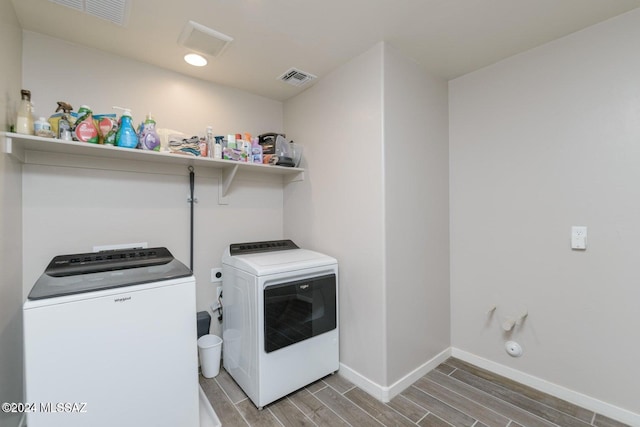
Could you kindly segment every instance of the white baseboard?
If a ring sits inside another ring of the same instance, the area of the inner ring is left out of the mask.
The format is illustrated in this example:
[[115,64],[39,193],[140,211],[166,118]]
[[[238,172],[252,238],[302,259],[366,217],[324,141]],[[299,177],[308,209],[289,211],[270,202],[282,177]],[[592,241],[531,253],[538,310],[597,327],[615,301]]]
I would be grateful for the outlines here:
[[339,374],[370,395],[383,402],[388,402],[420,378],[451,356],[451,349],[449,347],[402,378],[389,386],[382,386],[370,380],[351,368],[340,362],[340,367]]
[[640,426],[640,415],[566,388],[539,378],[500,364],[480,357],[462,350],[451,347],[451,356],[492,372],[536,389],[584,408],[605,416],[633,426]]
[[456,348],[452,347],[443,351],[402,378],[389,386],[383,386],[372,381],[343,363],[340,364],[339,374],[370,395],[383,402],[388,402],[420,378],[451,356],[533,388],[610,418],[634,426],[640,426],[640,415],[627,410],[580,393],[517,370]]

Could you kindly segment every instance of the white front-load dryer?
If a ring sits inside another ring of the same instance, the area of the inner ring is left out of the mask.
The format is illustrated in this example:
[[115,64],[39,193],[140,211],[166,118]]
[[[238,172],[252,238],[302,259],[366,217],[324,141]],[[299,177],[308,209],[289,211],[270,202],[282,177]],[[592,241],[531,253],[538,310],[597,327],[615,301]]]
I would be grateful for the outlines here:
[[258,408],[262,407],[339,369],[338,269],[337,259],[320,253],[300,248],[289,240],[231,244],[223,255],[223,366]]

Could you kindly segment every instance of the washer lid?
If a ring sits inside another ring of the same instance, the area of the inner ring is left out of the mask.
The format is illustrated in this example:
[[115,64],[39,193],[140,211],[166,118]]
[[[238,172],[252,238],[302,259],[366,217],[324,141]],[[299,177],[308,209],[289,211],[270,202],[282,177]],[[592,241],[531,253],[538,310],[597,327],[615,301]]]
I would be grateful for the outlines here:
[[174,258],[166,248],[151,248],[139,250],[123,250],[56,256],[50,263],[45,271],[36,282],[28,296],[30,300],[49,298],[160,281],[192,276],[191,270],[179,261]]

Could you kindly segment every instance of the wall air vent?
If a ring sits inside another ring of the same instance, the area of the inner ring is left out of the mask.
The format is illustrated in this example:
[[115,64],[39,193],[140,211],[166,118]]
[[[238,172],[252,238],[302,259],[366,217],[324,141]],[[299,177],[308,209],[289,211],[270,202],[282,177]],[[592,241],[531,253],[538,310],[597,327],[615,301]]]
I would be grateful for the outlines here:
[[217,57],[221,55],[233,38],[193,21],[188,21],[178,40],[178,44],[198,53],[213,57]]
[[284,82],[297,87],[302,86],[306,84],[317,77],[317,76],[311,74],[294,68],[291,68],[281,75],[278,79]]
[[51,2],[71,8],[114,23],[120,26],[125,26],[129,8],[129,0],[50,0]]

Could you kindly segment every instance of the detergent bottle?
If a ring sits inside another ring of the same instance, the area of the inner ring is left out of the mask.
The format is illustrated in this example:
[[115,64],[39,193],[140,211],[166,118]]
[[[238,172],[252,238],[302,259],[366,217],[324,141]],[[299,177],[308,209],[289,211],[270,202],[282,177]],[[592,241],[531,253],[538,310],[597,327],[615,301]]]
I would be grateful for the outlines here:
[[132,118],[130,109],[115,106],[112,108],[122,110],[123,112],[120,118],[115,140],[116,146],[127,148],[136,148],[138,144],[138,137],[132,123]]
[[139,139],[138,148],[145,150],[160,151],[160,139],[155,129],[156,123],[150,112],[146,117],[146,118],[141,128]]

